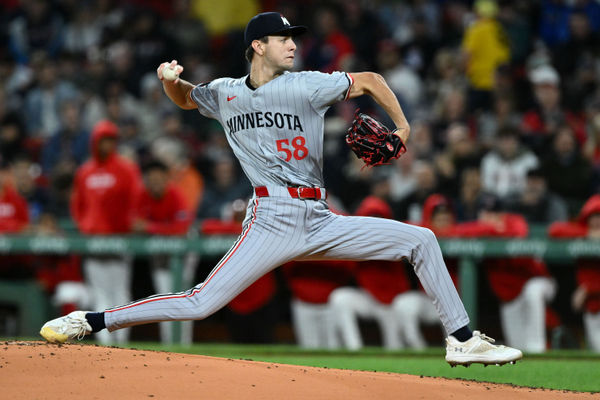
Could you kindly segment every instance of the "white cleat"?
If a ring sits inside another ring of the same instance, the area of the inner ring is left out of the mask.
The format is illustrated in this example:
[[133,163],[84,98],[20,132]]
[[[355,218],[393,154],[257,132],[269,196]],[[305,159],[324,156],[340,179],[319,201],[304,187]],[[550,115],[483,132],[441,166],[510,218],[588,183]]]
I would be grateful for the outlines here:
[[89,312],[85,311],[74,311],[67,315],[49,321],[44,324],[40,331],[40,335],[50,343],[63,343],[69,340],[74,339],[81,340],[86,335],[91,333],[92,329],[84,316]]
[[506,346],[500,345],[494,345],[495,340],[477,331],[473,331],[473,337],[464,342],[458,341],[455,337],[451,336],[446,338],[446,361],[453,367],[457,365],[462,365],[467,367],[473,363],[478,363],[486,365],[502,365],[508,363],[514,364],[516,361],[521,359],[523,355],[520,350]]

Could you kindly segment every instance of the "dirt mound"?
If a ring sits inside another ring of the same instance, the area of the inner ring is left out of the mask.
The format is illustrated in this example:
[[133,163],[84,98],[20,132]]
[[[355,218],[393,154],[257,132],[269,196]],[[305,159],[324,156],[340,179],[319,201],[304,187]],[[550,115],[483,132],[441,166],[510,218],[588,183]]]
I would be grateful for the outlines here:
[[415,398],[438,399],[487,399],[491,398],[524,399],[592,398],[591,394],[564,393],[559,391],[537,390],[502,385],[397,374],[353,371],[306,367],[160,352],[121,349],[75,344],[57,346],[39,342],[2,342],[0,346],[0,397],[6,399],[137,399],[147,398],[166,399],[338,399],[349,400]]

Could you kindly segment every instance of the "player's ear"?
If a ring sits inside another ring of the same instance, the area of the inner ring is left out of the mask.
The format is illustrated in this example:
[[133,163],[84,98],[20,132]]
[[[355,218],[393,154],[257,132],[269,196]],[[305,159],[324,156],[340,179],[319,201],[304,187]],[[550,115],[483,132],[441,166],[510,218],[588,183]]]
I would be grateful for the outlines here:
[[255,53],[262,56],[263,55],[264,55],[264,43],[260,40],[254,40],[251,44],[252,47]]

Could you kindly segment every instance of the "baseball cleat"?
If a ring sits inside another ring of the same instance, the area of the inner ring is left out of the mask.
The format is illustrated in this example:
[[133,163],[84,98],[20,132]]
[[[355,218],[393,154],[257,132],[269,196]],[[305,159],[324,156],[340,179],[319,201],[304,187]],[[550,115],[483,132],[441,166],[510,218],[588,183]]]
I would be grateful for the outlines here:
[[85,317],[88,312],[86,311],[74,311],[67,315],[46,322],[42,327],[39,334],[50,343],[63,343],[69,340],[75,339],[80,340],[86,335],[91,333],[92,329]]
[[468,366],[474,363],[479,363],[485,366],[490,365],[503,365],[507,363],[513,364],[523,356],[520,350],[506,346],[500,345],[494,345],[495,340],[477,331],[473,331],[473,336],[468,340],[462,343],[452,336],[449,336],[446,340],[446,361],[452,366],[461,365]]

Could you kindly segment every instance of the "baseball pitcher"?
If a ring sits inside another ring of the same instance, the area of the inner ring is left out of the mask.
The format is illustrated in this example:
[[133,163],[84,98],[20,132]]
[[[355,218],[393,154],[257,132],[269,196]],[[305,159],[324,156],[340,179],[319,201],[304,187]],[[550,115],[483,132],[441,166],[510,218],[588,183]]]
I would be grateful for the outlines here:
[[77,311],[46,323],[40,333],[49,342],[61,342],[105,329],[111,332],[125,327],[161,321],[204,319],[217,311],[262,275],[291,260],[325,259],[409,261],[433,303],[448,335],[446,360],[452,365],[477,363],[498,364],[512,363],[523,357],[520,350],[493,344],[493,339],[467,327],[469,319],[445,265],[435,235],[428,229],[380,218],[336,215],[328,209],[323,179],[323,129],[325,112],[334,103],[364,95],[370,96],[385,110],[396,126],[391,132],[371,117],[359,113],[345,138],[353,151],[369,165],[384,164],[403,154],[410,130],[407,121],[395,96],[380,75],[371,72],[349,73],[292,72],[296,47],[293,38],[307,31],[307,27],[291,25],[280,13],[268,12],[257,15],[248,22],[245,32],[246,57],[251,64],[250,74],[240,78],[222,78],[195,86],[179,77],[184,68],[175,61],[161,64],[156,71],[167,96],[182,109],[198,109],[200,113],[221,123],[229,143],[254,189],[254,196],[250,199],[241,235],[203,282],[185,292],[157,295],[100,312]]

